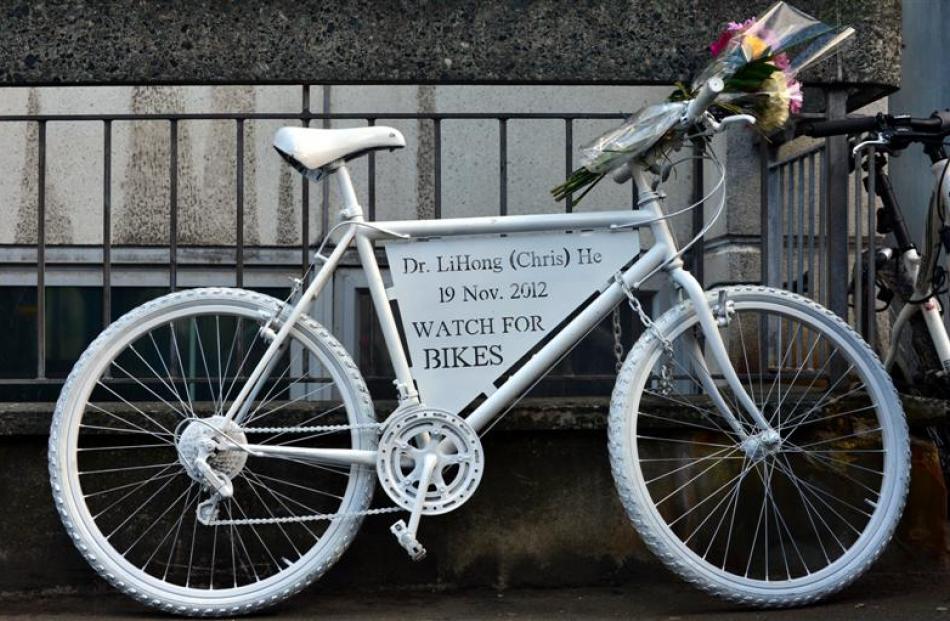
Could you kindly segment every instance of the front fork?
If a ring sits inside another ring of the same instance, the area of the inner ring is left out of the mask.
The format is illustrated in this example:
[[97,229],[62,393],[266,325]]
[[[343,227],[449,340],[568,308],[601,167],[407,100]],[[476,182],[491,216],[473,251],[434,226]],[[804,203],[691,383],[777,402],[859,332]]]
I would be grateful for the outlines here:
[[[709,305],[706,293],[701,284],[688,272],[681,268],[673,268],[671,272],[671,278],[691,302],[699,322],[705,340],[706,350],[737,399],[740,406],[754,423],[757,431],[751,436],[723,397],[706,364],[704,355],[694,338],[687,346],[690,351],[685,352],[696,363],[701,384],[719,412],[730,427],[743,442],[748,442],[753,439],[769,444],[779,441],[778,434],[763,415],[743,385],[733,366],[720,333],[717,319]],[[722,298],[719,303],[724,306],[728,300]],[[723,308],[721,312],[726,315],[727,310]]]

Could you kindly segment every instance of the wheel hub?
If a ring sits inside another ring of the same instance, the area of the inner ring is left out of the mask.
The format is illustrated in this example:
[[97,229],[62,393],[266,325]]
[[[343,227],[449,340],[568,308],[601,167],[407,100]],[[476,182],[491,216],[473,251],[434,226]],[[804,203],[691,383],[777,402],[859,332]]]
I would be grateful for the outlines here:
[[748,457],[754,461],[759,461],[778,452],[781,449],[782,439],[779,433],[774,430],[770,429],[758,433],[748,437],[742,442],[741,447]]
[[[377,471],[381,484],[393,501],[407,510],[412,509],[420,493],[424,494],[422,513],[428,515],[442,514],[458,508],[472,496],[480,481],[484,468],[484,456],[479,437],[464,419],[456,415],[437,410],[418,408],[395,414],[388,419],[379,442],[377,464]],[[419,489],[425,461],[434,457],[436,463],[430,483],[424,491]]]
[[216,472],[232,480],[241,472],[247,460],[247,453],[233,448],[236,444],[246,444],[246,436],[237,424],[223,416],[218,415],[207,418],[197,418],[187,421],[176,440],[179,461],[192,479],[205,484],[206,478],[197,463],[204,456],[208,465]]

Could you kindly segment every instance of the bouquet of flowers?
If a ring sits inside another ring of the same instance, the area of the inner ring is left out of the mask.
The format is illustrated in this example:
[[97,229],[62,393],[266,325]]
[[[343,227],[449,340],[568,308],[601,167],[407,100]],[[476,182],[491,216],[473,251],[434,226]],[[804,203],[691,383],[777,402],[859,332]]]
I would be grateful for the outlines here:
[[791,115],[800,111],[802,104],[801,86],[796,77],[799,72],[823,58],[854,33],[852,28],[835,29],[783,2],[778,2],[759,16],[742,22],[732,22],[709,47],[713,59],[689,85],[680,84],[665,102],[645,107],[634,114],[619,127],[601,136],[582,148],[581,167],[575,170],[565,182],[551,191],[557,201],[583,188],[587,188],[578,200],[609,172],[634,158],[650,152],[661,155],[675,148],[685,129],[680,121],[688,103],[711,77],[723,79],[724,89],[709,109],[714,115],[749,114],[755,117],[758,129],[767,134],[783,127]]

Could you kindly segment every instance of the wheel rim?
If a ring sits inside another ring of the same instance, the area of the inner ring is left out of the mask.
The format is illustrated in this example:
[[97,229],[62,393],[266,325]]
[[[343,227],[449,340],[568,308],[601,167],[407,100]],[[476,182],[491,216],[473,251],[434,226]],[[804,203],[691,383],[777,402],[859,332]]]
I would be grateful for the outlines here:
[[[80,525],[99,552],[147,588],[200,601],[222,600],[259,593],[277,583],[302,578],[352,524],[354,518],[312,522],[244,525],[204,526],[196,520],[195,507],[209,496],[183,466],[178,441],[196,415],[206,421],[226,410],[267,343],[260,337],[261,308],[212,303],[204,308],[182,307],[150,319],[131,331],[131,347],[112,346],[90,371],[73,404],[84,409],[73,416],[67,440],[67,454],[75,457],[74,466],[62,473],[70,482],[70,498]],[[254,432],[263,428],[367,422],[366,411],[350,388],[338,363],[303,332],[292,330],[290,345],[252,407],[243,427],[253,443],[343,448],[362,447],[367,443],[367,432],[355,430],[301,434]],[[357,511],[367,502],[355,481],[368,477],[362,468],[344,469],[252,457],[233,474],[234,497],[220,503],[219,519],[275,518]],[[135,397],[150,400],[158,405],[146,409]],[[111,379],[102,375],[109,368]]]
[[[696,379],[695,366],[684,353],[698,332],[694,319],[670,330],[674,354],[671,358],[658,347],[647,358],[643,374],[633,405],[636,441],[626,438],[636,485],[648,501],[643,511],[666,541],[710,577],[742,587],[769,591],[803,589],[848,565],[864,552],[894,512],[895,435],[884,407],[887,398],[872,370],[859,351],[807,312],[781,304],[735,300],[735,315],[722,333],[743,385],[779,432],[783,442],[777,450],[757,452],[742,447],[737,435],[718,414]],[[741,412],[736,400],[715,368],[710,369],[733,412]],[[765,365],[772,373],[759,380],[755,371]],[[749,417],[740,413],[744,428],[753,431]]]

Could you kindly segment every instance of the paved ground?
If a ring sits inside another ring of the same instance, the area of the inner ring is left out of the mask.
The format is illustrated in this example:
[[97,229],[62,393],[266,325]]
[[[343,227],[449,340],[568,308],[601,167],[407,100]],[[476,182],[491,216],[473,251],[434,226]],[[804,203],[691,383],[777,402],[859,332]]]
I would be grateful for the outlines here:
[[[486,590],[432,592],[400,591],[325,593],[316,587],[286,604],[256,617],[285,620],[300,619],[483,619],[502,618],[525,619],[602,619],[623,618],[676,620],[697,618],[710,619],[765,619],[834,621],[848,619],[898,619],[902,621],[921,619],[950,619],[950,574],[922,574],[916,575],[875,573],[823,605],[802,609],[768,612],[743,610],[708,598],[672,578],[617,587],[547,590],[512,590],[501,592]],[[107,619],[129,619],[166,618],[113,593],[94,595],[45,594],[41,597],[9,596],[0,599],[0,619],[86,619],[92,617]]]

